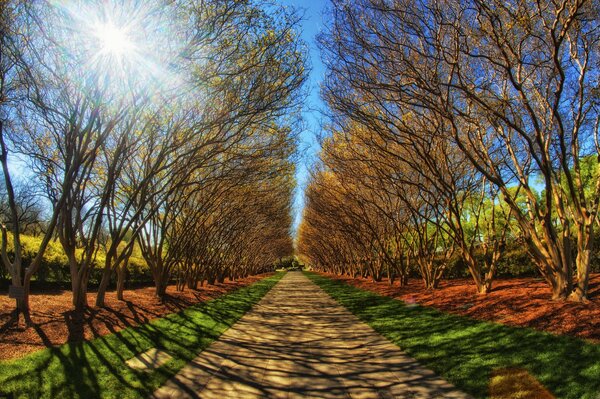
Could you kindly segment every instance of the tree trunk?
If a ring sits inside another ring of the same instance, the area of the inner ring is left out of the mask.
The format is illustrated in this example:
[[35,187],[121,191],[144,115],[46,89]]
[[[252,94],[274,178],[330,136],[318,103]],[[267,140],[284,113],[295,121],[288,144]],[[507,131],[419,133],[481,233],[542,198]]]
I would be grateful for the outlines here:
[[186,279],[186,282],[188,289],[196,289],[197,285],[197,279],[194,275],[193,273],[189,273],[189,274]]
[[491,289],[491,280],[487,282],[483,275],[483,271],[480,263],[471,253],[468,247],[462,244],[461,248],[462,256],[463,261],[465,262],[473,280],[475,284],[477,293],[480,294],[488,294]]
[[98,288],[96,300],[95,305],[97,307],[105,307],[105,297],[106,291],[109,285],[112,274],[112,268],[108,262],[104,267],[101,280]]
[[124,301],[123,291],[124,291],[126,272],[127,270],[126,265],[123,265],[117,269],[117,299],[120,301]]
[[400,282],[400,286],[403,287],[407,285],[408,283],[409,278],[407,274],[403,274],[399,280]]
[[485,295],[489,294],[490,293],[492,289],[491,285],[491,281],[485,281],[479,285],[478,288],[478,294]]
[[[23,299],[16,302],[17,307],[17,311],[23,315],[26,327],[29,327],[33,325],[33,321],[31,320],[30,307],[30,289],[32,273],[30,268],[34,266],[30,265],[29,268],[25,269],[25,273],[23,277],[23,285],[22,283],[23,291]],[[18,317],[17,320],[18,323]]]
[[73,293],[73,304],[77,312],[82,312],[86,309],[87,305],[87,291],[85,286],[80,280],[76,285],[76,289]]
[[569,294],[568,299],[575,302],[581,302],[585,303],[588,302],[589,271],[589,260],[591,251],[587,250],[582,254],[578,254],[577,267],[577,280],[574,286],[573,291]]
[[568,297],[569,293],[567,289],[567,278],[561,272],[557,272],[554,276],[550,277],[550,283],[552,290],[552,300],[564,300]]
[[400,281],[401,286],[405,286],[408,284],[410,269],[411,255],[409,251],[405,256],[401,256],[400,260],[401,274],[401,283]]
[[578,239],[577,247],[578,251],[575,261],[576,267],[576,274],[577,280],[573,287],[573,291],[569,294],[568,298],[570,301],[588,303],[588,292],[591,254],[594,243],[593,224],[588,224],[590,225],[582,227]]
[[30,281],[26,279],[24,284],[13,284],[14,286],[23,288],[23,297],[15,300],[14,316],[12,316],[14,323],[19,324],[20,315],[23,315],[24,322],[26,327],[30,327],[33,323],[31,319],[29,301],[30,285]]
[[498,261],[500,257],[499,253],[493,255],[490,263],[488,263],[488,270],[484,277],[484,285],[483,283],[484,292],[480,292],[483,294],[489,294],[492,290],[493,283],[495,276]]
[[182,268],[180,268],[177,275],[176,284],[176,290],[179,292],[183,292],[185,288],[185,282],[187,277],[185,272],[180,269]]
[[166,293],[167,285],[164,281],[160,280],[156,285],[155,290],[155,295],[162,301],[164,301]]

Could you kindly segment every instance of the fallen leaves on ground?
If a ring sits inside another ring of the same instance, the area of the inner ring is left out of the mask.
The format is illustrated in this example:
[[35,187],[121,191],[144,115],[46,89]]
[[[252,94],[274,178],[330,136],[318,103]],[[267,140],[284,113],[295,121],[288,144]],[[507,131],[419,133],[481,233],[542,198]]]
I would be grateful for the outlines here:
[[539,381],[526,370],[518,368],[505,368],[503,369],[494,370],[490,379],[490,399],[556,399]]

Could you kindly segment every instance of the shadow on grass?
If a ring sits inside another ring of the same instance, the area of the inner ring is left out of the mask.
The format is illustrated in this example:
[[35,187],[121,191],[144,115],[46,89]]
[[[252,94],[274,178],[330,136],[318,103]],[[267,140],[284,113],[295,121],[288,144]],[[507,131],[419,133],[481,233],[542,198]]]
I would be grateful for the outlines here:
[[527,370],[559,398],[588,399],[600,399],[600,346],[576,338],[554,335],[527,328],[517,328],[495,323],[479,321],[442,312],[432,308],[406,305],[401,301],[386,297],[311,273],[306,274],[310,278],[336,300],[412,356],[463,390],[477,397],[488,397],[490,377],[495,370],[506,368],[519,367]]
[[[59,347],[46,349],[17,360],[0,362],[0,397],[31,398],[43,397],[84,398],[109,397],[128,398],[147,397],[233,324],[269,291],[284,274],[281,273],[210,301],[202,303],[139,326],[130,328],[86,342],[68,343]],[[151,348],[158,348],[167,351],[173,358],[164,365],[150,372],[129,369],[125,364],[128,359]]]

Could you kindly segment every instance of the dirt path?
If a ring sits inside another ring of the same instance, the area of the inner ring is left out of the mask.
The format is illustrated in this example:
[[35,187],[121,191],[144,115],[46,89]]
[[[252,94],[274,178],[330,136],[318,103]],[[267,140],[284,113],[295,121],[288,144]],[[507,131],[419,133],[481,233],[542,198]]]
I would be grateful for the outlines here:
[[156,398],[198,397],[203,398],[377,398],[468,398],[468,396],[420,365],[333,300],[300,272],[290,272],[244,317],[176,376],[154,394]]

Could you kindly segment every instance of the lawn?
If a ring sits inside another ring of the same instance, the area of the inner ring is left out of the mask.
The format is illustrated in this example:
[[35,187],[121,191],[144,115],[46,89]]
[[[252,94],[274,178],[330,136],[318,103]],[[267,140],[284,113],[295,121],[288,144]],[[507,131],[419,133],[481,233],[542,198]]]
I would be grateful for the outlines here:
[[[89,341],[41,350],[18,360],[0,362],[0,396],[23,398],[96,398],[137,398],[146,397],[184,366],[233,324],[269,291],[284,273],[277,274],[208,302],[204,302],[181,311],[136,327],[128,328],[117,333],[104,336]],[[163,366],[151,372],[139,371],[128,368],[125,362],[137,354],[155,347],[167,351],[173,358]]]
[[490,378],[500,370],[513,368],[526,370],[554,394],[558,398],[589,399],[600,399],[600,345],[592,344],[577,338],[555,335],[526,328],[520,328],[453,315],[431,308],[419,306],[410,306],[401,301],[386,297],[311,273],[307,273],[308,277],[358,317],[422,363],[465,391],[479,398],[488,398],[490,393]]

